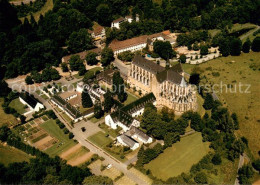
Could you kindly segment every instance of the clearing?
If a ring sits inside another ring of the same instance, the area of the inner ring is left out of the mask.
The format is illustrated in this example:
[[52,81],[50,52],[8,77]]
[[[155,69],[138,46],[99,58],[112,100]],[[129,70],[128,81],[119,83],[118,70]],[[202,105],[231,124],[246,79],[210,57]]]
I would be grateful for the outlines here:
[[30,161],[28,160],[32,157],[31,156],[24,152],[13,147],[6,145],[2,145],[4,144],[0,143],[0,163],[4,164],[6,166],[11,163],[17,162]]
[[[192,69],[199,67],[199,71],[203,71],[201,76],[205,75],[205,79],[202,79],[202,84],[208,83],[212,85],[217,84],[214,89],[221,102],[232,112],[235,112],[238,116],[240,124],[240,129],[236,133],[240,136],[244,136],[248,139],[249,143],[249,147],[255,157],[258,157],[258,151],[260,151],[260,132],[258,132],[260,129],[260,101],[259,97],[260,93],[260,83],[259,79],[260,73],[260,62],[259,64],[260,53],[252,52],[248,54],[243,53],[239,56],[222,57],[202,64],[196,65],[185,64],[183,65],[185,72],[191,73]],[[239,84],[242,84],[241,88],[242,92],[239,92]],[[222,84],[222,93],[221,90],[221,82]],[[249,87],[248,91],[246,92],[247,87]],[[229,85],[230,88],[226,87]],[[218,74],[217,76],[214,74]]]
[[202,142],[202,138],[201,133],[195,133],[193,134],[183,138],[181,138],[180,142],[175,143],[172,147],[168,148],[161,154],[155,159],[153,160],[149,163],[145,165],[145,169],[150,169],[152,174],[156,177],[157,177],[163,180],[167,180],[168,178],[180,175],[182,172],[187,173],[190,169],[192,165],[197,163],[210,151],[209,146],[209,142]]
[[20,114],[22,114],[26,112],[25,107],[27,107],[23,104],[21,102],[19,99],[19,98],[12,100],[10,104],[9,103],[9,107],[13,108]]
[[113,140],[108,137],[106,137],[106,134],[101,131],[99,131],[99,132],[89,137],[88,140],[89,140],[93,143],[102,148],[104,147],[111,142],[113,142],[111,141]]
[[4,101],[1,97],[0,99],[0,118],[1,116],[0,123],[0,127],[4,125],[5,124],[7,124],[9,126],[13,126],[17,124],[18,122],[18,120],[11,114],[6,114],[3,109],[2,106],[2,105]]

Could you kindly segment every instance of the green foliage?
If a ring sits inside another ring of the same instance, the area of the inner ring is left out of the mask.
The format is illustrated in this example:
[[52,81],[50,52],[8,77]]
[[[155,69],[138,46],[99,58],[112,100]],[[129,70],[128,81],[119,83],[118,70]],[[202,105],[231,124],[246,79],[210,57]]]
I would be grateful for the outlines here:
[[200,54],[203,55],[207,55],[208,53],[208,47],[206,45],[202,45],[200,48]]
[[123,52],[118,55],[118,59],[122,60],[123,61],[128,61],[129,62],[133,60],[135,54],[130,51],[126,51],[124,52]]
[[120,72],[115,72],[113,75],[113,92],[117,95],[120,102],[124,102],[127,98],[127,93],[125,91],[125,86],[123,78],[120,76]]
[[79,52],[93,48],[92,38],[90,34],[88,33],[87,29],[82,28],[77,32],[72,32],[72,33],[69,37],[68,44],[68,48],[71,52],[75,53]]
[[212,109],[214,105],[214,101],[212,95],[209,93],[207,93],[205,99],[203,106],[206,110],[208,110]]
[[252,166],[253,164],[254,169],[260,172],[260,159],[256,159],[258,160],[253,161]]
[[105,112],[109,112],[114,104],[114,100],[111,92],[108,90],[104,95],[104,110]]
[[249,53],[249,52],[251,48],[251,42],[248,38],[245,43],[244,41],[244,43],[242,47],[242,51],[245,53]]
[[254,173],[253,170],[253,168],[252,167],[248,165],[245,165],[241,167],[238,171],[238,175],[239,183],[242,184],[251,184],[250,178],[252,178]]
[[253,40],[252,45],[252,49],[251,47],[252,51],[257,52],[259,52],[260,50],[260,37],[257,37]]
[[34,83],[34,82],[31,76],[28,75],[25,79],[26,84],[29,85]]
[[205,31],[195,31],[195,30],[189,33],[185,33],[181,34],[177,37],[177,39],[178,46],[186,46],[196,43],[195,48],[197,50],[198,50],[197,45],[198,47],[197,42],[204,41],[206,41],[209,37],[208,32],[204,30]]
[[4,126],[0,127],[0,139],[2,142],[6,142],[9,135],[11,131],[10,130],[5,124]]
[[11,89],[9,88],[7,83],[3,80],[1,80],[0,83],[0,89],[1,89],[0,93],[0,97],[6,97],[11,91]]
[[206,174],[203,172],[199,172],[201,173],[196,174],[194,178],[194,181],[199,184],[207,184],[208,182]]
[[221,156],[219,154],[215,154],[212,159],[212,163],[215,165],[220,165],[222,163]]
[[70,67],[70,69],[73,71],[78,71],[81,67],[83,64],[84,66],[83,61],[84,60],[81,60],[79,55],[75,55],[71,56],[71,57],[69,61]]
[[98,61],[96,57],[98,56],[98,54],[93,52],[89,52],[86,56],[86,60],[88,65],[95,65],[99,62]]
[[186,63],[186,55],[182,54],[183,55],[180,55],[179,61],[182,63]]
[[87,90],[88,89],[84,89],[84,91],[82,93],[82,106],[85,108],[89,108],[93,106],[93,103],[91,98]]
[[233,56],[239,56],[241,54],[242,46],[242,41],[238,38],[234,39],[233,38],[230,44],[230,49],[231,47],[230,54]]
[[96,77],[94,71],[88,70],[90,71],[86,71],[88,72],[84,75],[83,82],[86,83],[87,83]]
[[23,3],[20,5],[15,6],[15,8],[17,11],[18,18],[19,17],[24,17],[30,14],[31,13],[39,11],[45,4],[46,2],[46,0],[37,0],[33,2],[28,3],[30,4],[25,4]]
[[63,62],[61,65],[62,71],[64,72],[68,72],[69,70],[67,63]]
[[176,52],[173,50],[171,45],[169,41],[164,42],[162,41],[155,41],[154,44],[154,52],[158,54],[159,56],[165,60],[171,59],[176,56]]
[[114,54],[112,49],[107,47],[103,49],[101,53],[101,62],[103,66],[108,66],[114,59]]
[[101,104],[99,101],[95,103],[94,108],[94,117],[98,119],[100,119],[104,114],[104,110],[103,112]]

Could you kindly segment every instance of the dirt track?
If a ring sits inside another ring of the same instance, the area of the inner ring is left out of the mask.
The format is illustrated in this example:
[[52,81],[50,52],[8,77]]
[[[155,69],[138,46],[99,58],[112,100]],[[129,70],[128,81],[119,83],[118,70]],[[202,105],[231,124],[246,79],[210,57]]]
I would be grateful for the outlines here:
[[73,165],[71,166],[76,166],[81,164],[85,162],[90,159],[93,154],[94,153],[89,152],[75,159],[73,159],[69,161],[68,160],[68,164]]
[[14,1],[10,1],[11,4],[17,5],[21,5],[23,1],[24,4],[28,4],[32,1],[33,2],[36,0],[18,0]]
[[81,146],[82,145],[78,144],[76,145],[62,153],[60,156],[62,159],[66,159],[68,156],[81,148]]

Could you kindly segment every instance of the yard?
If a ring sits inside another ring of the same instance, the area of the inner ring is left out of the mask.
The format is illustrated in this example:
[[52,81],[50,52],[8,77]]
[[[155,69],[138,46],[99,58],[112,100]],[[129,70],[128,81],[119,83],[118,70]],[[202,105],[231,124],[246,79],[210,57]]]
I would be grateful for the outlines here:
[[25,105],[20,102],[19,98],[15,99],[12,101],[11,102],[9,105],[9,107],[13,108],[20,114],[22,114],[26,112],[25,107]]
[[72,140],[68,138],[68,135],[65,135],[62,130],[58,127],[54,120],[49,120],[44,123],[40,125],[41,127],[53,137],[54,137],[59,140],[58,141],[58,142],[51,147],[44,151],[48,154],[52,157],[53,157],[62,153],[62,152],[67,150],[73,146],[77,144]]
[[134,95],[128,92],[127,94],[128,94],[127,100],[124,102],[124,106],[125,105],[129,104],[137,100],[138,98]]
[[11,163],[17,162],[28,161],[31,157],[31,156],[22,151],[7,145],[5,146],[1,144],[0,145],[0,163],[4,164],[6,166]]
[[0,97],[0,118],[1,116],[0,123],[0,127],[4,125],[5,124],[7,124],[9,126],[16,125],[18,122],[16,118],[12,115],[10,114],[6,114],[3,109],[2,107],[3,101],[2,97],[1,99]]
[[[202,80],[203,84],[207,80],[211,85],[215,84],[219,85],[223,84],[222,93],[219,87],[215,86],[215,91],[220,91],[216,93],[222,103],[227,106],[230,111],[237,113],[239,119],[240,125],[240,129],[236,132],[240,136],[244,136],[248,139],[250,148],[253,153],[254,157],[258,157],[258,152],[260,149],[260,132],[256,132],[260,130],[260,108],[260,101],[259,97],[260,91],[260,85],[259,81],[260,71],[259,72],[260,65],[259,63],[260,53],[250,52],[252,53],[246,54],[243,53],[239,56],[235,56],[223,57],[198,65],[194,65],[184,64],[183,67],[186,72],[190,73],[194,67],[199,67],[206,79]],[[212,72],[219,73],[219,76],[214,76]],[[239,84],[242,84],[241,88],[242,92],[239,92]],[[248,92],[244,92],[248,86],[249,86]],[[231,88],[227,88],[228,83]]]
[[172,147],[168,148],[161,154],[155,159],[151,161],[151,162],[145,165],[145,169],[150,169],[152,174],[156,177],[160,178],[161,179],[166,180],[171,177],[174,177],[179,175],[183,172],[189,172],[190,169],[192,165],[198,163],[209,151],[209,143],[203,143],[202,141],[202,137],[200,133],[196,133],[183,138],[182,137],[180,142],[175,143]]
[[106,134],[101,131],[99,131],[99,132],[89,137],[88,140],[89,140],[93,143],[102,148],[104,147],[111,142],[113,142],[111,141],[113,140],[108,137],[106,137]]

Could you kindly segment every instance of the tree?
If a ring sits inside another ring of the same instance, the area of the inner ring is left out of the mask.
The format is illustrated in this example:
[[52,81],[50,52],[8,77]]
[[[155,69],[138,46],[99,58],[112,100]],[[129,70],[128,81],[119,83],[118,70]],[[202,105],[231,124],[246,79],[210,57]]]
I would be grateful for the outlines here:
[[111,92],[108,90],[104,95],[104,110],[105,112],[109,112],[114,104],[114,100]]
[[94,114],[95,118],[99,119],[104,115],[104,111],[102,109],[101,103],[98,101],[96,101],[94,107]]
[[98,62],[97,58],[98,54],[93,52],[89,52],[86,56],[86,60],[88,65],[96,65]]
[[260,172],[260,159],[256,159],[258,160],[253,161],[252,165],[254,168],[255,169]]
[[155,41],[154,44],[154,52],[158,54],[159,56],[165,60],[171,59],[176,56],[176,52],[173,51],[175,50],[173,50],[171,45],[169,41],[163,42],[165,41]]
[[252,44],[252,48],[251,46],[252,51],[257,52],[259,52],[260,50],[260,37],[257,37],[253,40]]
[[86,178],[85,178],[83,182],[83,185],[91,185],[96,184],[109,185],[113,185],[113,181],[108,177],[104,176],[90,176]]
[[242,47],[242,51],[245,53],[249,53],[249,52],[251,48],[251,42],[248,38],[244,43]]
[[85,75],[87,71],[85,66],[86,65],[82,64],[79,69],[78,75],[81,76]]
[[82,93],[82,106],[85,108],[89,108],[93,106],[93,103],[91,98],[87,90],[88,89],[84,89]]
[[222,163],[221,156],[219,154],[215,154],[212,159],[212,163],[215,165],[220,165]]
[[253,170],[253,168],[252,167],[248,165],[245,165],[241,167],[238,171],[238,176],[240,177],[238,177],[240,185],[241,184],[250,184],[251,182],[250,183],[250,178],[252,178],[254,173]]
[[230,47],[230,54],[233,56],[239,56],[241,54],[242,44],[241,40],[238,38],[234,38],[231,40]]
[[202,45],[200,48],[200,54],[203,55],[207,55],[208,53],[208,47],[206,45]]
[[73,71],[78,71],[82,65],[83,64],[84,66],[83,61],[84,60],[80,59],[80,56],[78,55],[72,55],[69,61],[70,66],[70,70]]
[[89,71],[86,72],[84,76],[83,81],[85,83],[90,83],[88,82],[95,78],[95,74],[94,71],[89,70]]
[[26,117],[24,115],[20,115],[20,117],[19,117],[22,124],[26,123]]
[[83,29],[85,28],[81,29],[77,32],[74,31],[69,37],[68,44],[68,48],[71,52],[75,53],[79,52],[93,48],[92,38],[90,34],[88,33],[87,29]]
[[8,95],[11,91],[11,89],[9,88],[7,83],[3,80],[1,80],[0,83],[0,90],[1,88],[0,93],[0,97],[4,97]]
[[122,60],[123,61],[128,61],[128,62],[132,61],[134,57],[134,53],[133,53],[130,51],[126,51],[124,52],[123,52],[118,55],[118,59]]
[[207,93],[205,99],[203,106],[206,110],[208,110],[212,109],[214,105],[214,101],[212,95],[209,93]]
[[112,49],[107,47],[106,47],[102,50],[101,55],[101,62],[103,66],[108,66],[114,59],[114,54]]
[[199,184],[207,184],[208,182],[206,174],[204,172],[200,172],[196,174],[194,178],[194,181]]
[[222,55],[223,56],[225,57],[229,55],[230,53],[230,46],[229,42],[230,42],[229,40],[231,39],[225,38],[221,39],[219,41],[219,50]]
[[26,75],[25,82],[28,86],[29,85],[34,83],[31,76],[29,74],[27,77]]
[[186,63],[186,55],[182,54],[183,55],[180,55],[179,61],[182,63]]
[[120,76],[120,72],[115,72],[113,75],[113,93],[115,93],[117,95],[120,102],[124,102],[125,101],[127,97],[127,93],[125,91],[125,87],[123,78]]
[[67,63],[63,62],[61,65],[62,71],[64,72],[68,72],[69,70]]
[[5,125],[1,127],[0,128],[0,140],[3,142],[7,141],[8,136],[10,133],[11,132],[9,128]]

